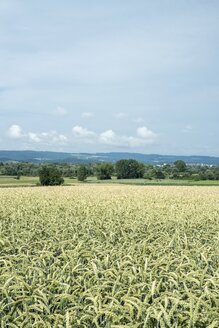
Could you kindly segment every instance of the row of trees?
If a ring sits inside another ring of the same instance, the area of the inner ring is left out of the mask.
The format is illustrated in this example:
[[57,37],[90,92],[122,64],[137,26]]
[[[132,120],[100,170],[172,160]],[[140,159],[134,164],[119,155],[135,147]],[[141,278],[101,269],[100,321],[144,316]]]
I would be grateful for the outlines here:
[[[114,165],[110,163],[102,163],[96,166],[96,175],[98,180],[106,180],[111,179],[112,175],[116,172],[117,178],[120,179],[125,179],[142,178],[144,175],[144,164],[140,163],[135,160],[119,160],[114,167]],[[39,173],[40,183],[43,185],[61,185],[64,181],[63,176],[62,178],[62,173],[57,167],[53,165],[54,166],[44,166],[40,169]],[[85,165],[80,165],[77,170],[77,179],[80,181],[85,181],[89,173]]]
[[64,177],[76,178],[80,181],[84,181],[89,176],[95,176],[100,180],[104,180],[111,179],[112,176],[116,176],[119,179],[128,179],[143,178],[152,180],[153,179],[171,179],[214,180],[219,180],[219,166],[208,166],[186,165],[185,161],[177,160],[174,164],[160,165],[152,165],[140,163],[138,161],[130,159],[131,160],[120,160],[114,164],[110,163],[80,165],[74,164],[53,164],[47,165],[28,163],[0,163],[0,175],[16,176],[18,178],[23,175],[28,176],[40,176],[43,184],[62,184]]

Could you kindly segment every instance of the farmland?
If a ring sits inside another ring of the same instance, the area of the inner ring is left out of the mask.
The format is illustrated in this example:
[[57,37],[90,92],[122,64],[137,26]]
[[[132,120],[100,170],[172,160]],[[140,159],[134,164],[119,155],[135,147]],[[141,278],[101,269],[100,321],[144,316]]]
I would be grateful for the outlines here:
[[[117,179],[114,175],[111,180],[98,180],[95,176],[91,176],[86,179],[85,183],[90,184],[117,184],[140,185],[149,185],[149,186],[153,185],[160,186],[158,185],[171,186],[219,186],[219,180],[202,180],[198,181],[190,180],[165,179],[161,180],[157,179],[150,180],[141,178],[133,179]],[[33,176],[34,177],[28,176],[22,176],[18,179],[14,176],[0,176],[0,187],[6,187],[35,186],[39,185],[39,177]],[[64,180],[64,185],[70,186],[81,183],[76,179],[78,178],[73,178],[65,177]]]
[[211,328],[219,326],[219,252],[218,236],[219,226],[219,187],[138,186],[110,184],[78,184],[74,186],[0,189],[0,327],[82,327],[131,328],[178,327]]

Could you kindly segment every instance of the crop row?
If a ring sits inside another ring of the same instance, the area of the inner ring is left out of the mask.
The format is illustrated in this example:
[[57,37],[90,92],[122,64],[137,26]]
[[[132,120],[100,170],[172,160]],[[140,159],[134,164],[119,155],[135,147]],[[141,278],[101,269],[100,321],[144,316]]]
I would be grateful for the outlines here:
[[87,185],[74,187],[23,188],[0,190],[0,327],[79,327],[134,328],[175,327],[214,328],[219,327],[219,270],[218,238],[219,224],[219,189],[215,187],[170,187],[106,186],[92,186]]

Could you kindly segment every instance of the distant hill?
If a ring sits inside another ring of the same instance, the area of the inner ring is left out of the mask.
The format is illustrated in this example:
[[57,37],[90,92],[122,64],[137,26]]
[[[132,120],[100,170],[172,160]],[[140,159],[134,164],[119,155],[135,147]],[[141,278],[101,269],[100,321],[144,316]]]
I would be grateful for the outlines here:
[[160,165],[158,164],[172,163],[179,159],[184,160],[188,164],[198,164],[219,165],[219,157],[201,156],[189,156],[167,155],[150,154],[130,153],[121,152],[99,153],[67,153],[61,152],[39,151],[0,151],[0,162],[7,162],[11,161],[24,162],[43,163],[47,162],[54,163],[90,163],[107,161],[108,162],[115,162],[121,159],[135,159],[141,162],[146,163],[155,164]]

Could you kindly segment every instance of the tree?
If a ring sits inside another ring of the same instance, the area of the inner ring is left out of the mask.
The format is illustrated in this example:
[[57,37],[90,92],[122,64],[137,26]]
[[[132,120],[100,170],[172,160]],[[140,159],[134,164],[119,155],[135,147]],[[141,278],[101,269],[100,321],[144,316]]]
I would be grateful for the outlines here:
[[39,174],[40,184],[44,186],[60,185],[64,183],[64,179],[63,179],[60,171],[54,166],[49,166],[51,167],[45,166],[44,166],[40,169]]
[[182,160],[178,160],[174,162],[175,167],[176,167],[179,172],[185,172],[187,168],[186,163]]
[[144,179],[152,180],[154,178],[155,172],[155,167],[154,169],[153,165],[147,165],[149,164],[145,165],[144,170],[144,176],[143,174]]
[[111,179],[111,175],[113,174],[114,168],[112,164],[110,163],[101,163],[103,164],[99,164],[96,169],[97,175],[97,179],[100,180],[104,180]]
[[157,169],[156,171],[155,169],[154,177],[157,179],[165,179],[165,176],[161,169]]
[[143,178],[144,172],[144,165],[135,160],[131,159],[127,160],[119,160],[116,164],[116,168],[117,178],[120,179],[126,179]]
[[215,180],[219,180],[219,167],[215,167],[217,168],[214,168],[214,176]]
[[86,165],[80,165],[77,171],[77,177],[78,181],[82,181],[81,182],[85,181],[85,180],[87,177],[87,170],[85,166]]
[[207,169],[205,173],[206,180],[214,180],[215,178],[213,171],[209,169]]

